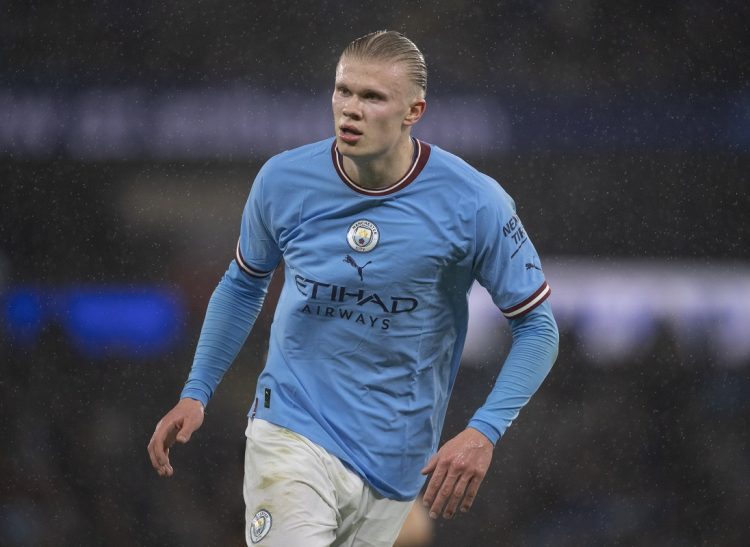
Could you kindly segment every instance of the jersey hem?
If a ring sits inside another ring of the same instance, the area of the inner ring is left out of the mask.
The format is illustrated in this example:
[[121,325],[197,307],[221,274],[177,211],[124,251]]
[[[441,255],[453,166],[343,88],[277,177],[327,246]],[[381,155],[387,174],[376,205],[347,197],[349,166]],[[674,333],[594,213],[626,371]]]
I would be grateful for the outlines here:
[[413,501],[418,495],[421,487],[412,493],[398,493],[392,490],[386,490],[376,485],[363,473],[361,469],[352,462],[350,458],[337,449],[335,445],[329,446],[324,439],[320,439],[308,433],[303,433],[290,424],[285,423],[281,420],[275,419],[265,413],[259,408],[257,413],[253,417],[252,410],[248,413],[248,420],[261,419],[280,427],[288,429],[299,435],[341,461],[345,466],[357,475],[370,487],[379,494],[389,499],[396,501]]

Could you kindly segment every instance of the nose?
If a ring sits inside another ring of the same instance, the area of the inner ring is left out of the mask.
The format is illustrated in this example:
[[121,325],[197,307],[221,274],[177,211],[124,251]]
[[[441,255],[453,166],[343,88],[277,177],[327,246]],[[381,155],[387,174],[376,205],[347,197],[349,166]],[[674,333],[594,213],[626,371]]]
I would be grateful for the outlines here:
[[345,102],[342,109],[342,113],[345,117],[350,118],[355,120],[359,120],[362,116],[359,102],[356,97],[350,97]]

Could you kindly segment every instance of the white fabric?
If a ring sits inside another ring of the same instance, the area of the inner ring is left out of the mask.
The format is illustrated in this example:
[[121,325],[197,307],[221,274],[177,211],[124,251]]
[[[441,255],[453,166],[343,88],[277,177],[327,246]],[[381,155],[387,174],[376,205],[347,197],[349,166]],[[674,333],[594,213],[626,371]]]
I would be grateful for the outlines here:
[[[257,418],[250,420],[246,431],[247,439],[245,461],[244,495],[246,506],[246,541],[249,546],[255,545],[283,547],[392,547],[413,502],[391,500],[378,494],[356,474],[342,464],[340,460],[299,434]],[[256,515],[264,516],[270,514],[271,524],[266,535],[253,544],[251,527]]]

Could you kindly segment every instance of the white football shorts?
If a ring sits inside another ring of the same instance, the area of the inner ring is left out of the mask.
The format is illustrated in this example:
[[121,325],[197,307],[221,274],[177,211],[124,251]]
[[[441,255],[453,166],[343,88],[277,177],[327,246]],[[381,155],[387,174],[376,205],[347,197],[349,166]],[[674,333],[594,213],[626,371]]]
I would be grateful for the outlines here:
[[256,544],[269,547],[392,547],[413,503],[390,500],[377,493],[356,474],[342,464],[339,459],[301,435],[257,418],[249,421],[246,433],[247,438],[245,460],[244,496],[246,507],[246,541],[249,547]]

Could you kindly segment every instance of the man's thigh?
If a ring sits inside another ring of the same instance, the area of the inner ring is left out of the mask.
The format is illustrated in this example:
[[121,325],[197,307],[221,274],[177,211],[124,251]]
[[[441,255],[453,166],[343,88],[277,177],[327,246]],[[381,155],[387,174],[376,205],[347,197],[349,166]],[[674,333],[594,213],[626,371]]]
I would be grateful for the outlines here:
[[366,486],[366,491],[361,500],[360,504],[353,513],[344,517],[342,524],[332,547],[392,547],[414,502],[413,501],[401,502],[388,499],[378,495],[370,488]]
[[340,523],[337,509],[334,487],[330,480],[319,448],[292,432],[257,419],[249,423],[245,460],[244,496],[246,507],[246,540],[248,545],[258,544],[269,547],[303,546],[308,547],[328,547],[333,544]]

